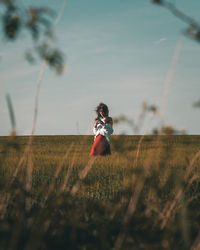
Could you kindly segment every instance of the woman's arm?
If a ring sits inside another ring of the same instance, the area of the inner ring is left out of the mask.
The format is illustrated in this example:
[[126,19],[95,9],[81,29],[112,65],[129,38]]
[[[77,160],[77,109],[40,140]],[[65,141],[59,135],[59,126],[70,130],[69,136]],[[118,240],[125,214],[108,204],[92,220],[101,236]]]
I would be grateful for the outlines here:
[[93,132],[96,136],[98,132],[98,125],[102,123],[100,123],[101,121],[97,119],[98,120],[95,120],[93,128]]
[[113,126],[113,121],[111,117],[104,117],[103,121],[106,123],[104,123],[98,120],[95,121],[93,129],[93,132],[95,135],[100,134],[104,136],[108,136],[112,134],[113,133],[113,129],[112,124]]
[[103,124],[98,124],[97,126],[97,130],[101,135],[108,136],[112,134],[113,133],[113,129],[112,124],[108,123],[104,123],[106,124],[101,125]]

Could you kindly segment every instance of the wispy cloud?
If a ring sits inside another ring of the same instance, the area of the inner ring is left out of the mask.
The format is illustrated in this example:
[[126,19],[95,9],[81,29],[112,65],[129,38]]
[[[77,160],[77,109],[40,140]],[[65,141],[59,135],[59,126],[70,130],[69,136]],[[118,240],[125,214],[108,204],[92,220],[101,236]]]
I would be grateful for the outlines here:
[[165,37],[164,37],[162,38],[161,38],[153,43],[156,45],[158,45],[166,41],[167,40],[169,39]]

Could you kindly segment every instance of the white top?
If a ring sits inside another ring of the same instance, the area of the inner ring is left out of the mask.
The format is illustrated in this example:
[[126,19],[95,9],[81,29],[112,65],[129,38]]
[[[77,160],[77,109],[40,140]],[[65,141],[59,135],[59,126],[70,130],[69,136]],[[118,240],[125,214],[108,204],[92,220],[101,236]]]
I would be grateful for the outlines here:
[[98,123],[97,126],[98,127],[93,127],[93,132],[95,136],[95,138],[100,134],[106,137],[106,138],[109,144],[110,142],[110,136],[113,132],[113,128],[111,124],[107,123],[105,123],[101,118],[102,124]]

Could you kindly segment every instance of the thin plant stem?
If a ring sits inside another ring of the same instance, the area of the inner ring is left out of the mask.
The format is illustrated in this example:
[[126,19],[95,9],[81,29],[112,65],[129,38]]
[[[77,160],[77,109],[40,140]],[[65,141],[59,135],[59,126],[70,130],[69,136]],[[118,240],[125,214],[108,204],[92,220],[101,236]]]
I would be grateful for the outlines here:
[[[175,211],[175,208],[178,202],[181,198],[184,191],[184,190],[181,186],[177,191],[175,197],[172,202],[168,203],[163,210],[162,215],[163,213],[163,219],[161,225],[161,229],[162,229],[166,226],[167,222],[171,216]],[[196,161],[200,156],[200,149],[195,155],[190,162],[189,166],[188,167],[183,180],[184,180],[184,183],[187,183],[188,179],[189,178],[191,173],[193,169],[194,164]]]
[[170,86],[172,82],[175,73],[175,69],[180,55],[180,53],[182,46],[183,40],[183,36],[181,36],[178,41],[174,51],[171,63],[170,68],[165,81],[164,83],[163,90],[162,104],[161,109],[161,121],[162,125],[165,123],[166,117],[167,102],[168,100]]
[[[56,172],[54,176],[56,178],[57,178],[61,171],[64,163],[67,158],[68,158],[70,152],[73,147],[74,144],[71,144],[69,148],[67,150],[61,161],[56,170]],[[50,183],[52,184],[50,185],[44,198],[43,205],[43,207],[46,202],[50,194],[53,190],[54,186],[54,183]]]
[[73,155],[72,161],[71,162],[68,168],[67,173],[64,179],[63,186],[62,184],[61,190],[62,192],[66,189],[70,175],[72,171],[74,164],[76,157],[75,159],[76,153],[75,155],[76,150]]
[[91,169],[96,158],[97,157],[91,157],[88,162],[88,163],[83,170],[80,171],[79,175],[79,179],[74,185],[71,190],[71,192],[73,195],[76,194],[80,187],[82,181],[84,180],[88,173]]

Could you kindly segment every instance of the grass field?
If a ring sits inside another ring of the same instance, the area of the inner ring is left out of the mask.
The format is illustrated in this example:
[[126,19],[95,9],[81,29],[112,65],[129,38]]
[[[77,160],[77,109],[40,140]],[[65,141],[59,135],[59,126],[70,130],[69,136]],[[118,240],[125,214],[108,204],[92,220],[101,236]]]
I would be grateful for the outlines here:
[[0,209],[1,213],[0,230],[0,249],[153,249],[200,249],[200,199],[200,170],[199,166],[200,160],[200,136],[136,136],[114,135],[111,139],[111,156],[90,158],[88,155],[93,142],[93,136],[34,136],[32,146],[27,147],[29,137],[0,137],[0,175],[1,199]]

